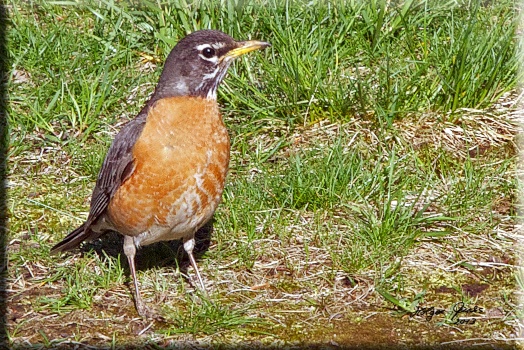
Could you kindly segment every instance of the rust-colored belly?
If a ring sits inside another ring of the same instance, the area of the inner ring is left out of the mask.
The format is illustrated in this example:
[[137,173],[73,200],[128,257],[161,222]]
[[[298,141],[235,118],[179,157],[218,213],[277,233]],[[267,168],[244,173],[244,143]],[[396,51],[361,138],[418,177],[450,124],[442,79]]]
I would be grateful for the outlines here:
[[111,200],[108,209],[109,219],[118,231],[127,235],[140,236],[141,245],[146,245],[157,241],[181,238],[194,233],[197,229],[211,218],[221,199],[229,162],[230,143],[228,134],[220,115],[216,101],[199,98],[183,98],[173,97],[158,101],[148,115],[145,127],[133,150],[135,168],[132,174],[120,187]]

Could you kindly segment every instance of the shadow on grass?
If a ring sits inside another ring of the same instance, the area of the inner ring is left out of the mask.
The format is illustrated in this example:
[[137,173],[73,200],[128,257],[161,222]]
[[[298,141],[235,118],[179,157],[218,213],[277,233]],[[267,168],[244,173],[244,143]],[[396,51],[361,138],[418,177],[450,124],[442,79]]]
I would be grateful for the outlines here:
[[8,138],[7,125],[7,85],[9,74],[9,59],[7,51],[7,10],[2,1],[0,1],[0,178],[2,181],[0,185],[0,258],[1,258],[0,265],[0,329],[0,349],[7,345],[7,307],[6,303],[7,299],[7,287],[6,283],[7,273],[7,220],[6,189],[6,178],[7,174],[6,165]]
[[[184,250],[181,240],[176,240],[172,241],[160,242],[138,248],[135,260],[137,270],[145,270],[158,267],[173,266],[178,266],[183,274],[187,276],[187,269],[190,264],[188,256]],[[106,254],[111,257],[116,257],[120,255],[122,266],[124,266],[129,278],[130,272],[129,267],[123,249],[123,236],[115,232],[111,232],[104,235],[97,240],[83,245],[80,250],[84,253],[90,251],[94,251],[103,259]],[[212,219],[195,233],[196,243],[194,250],[194,255],[197,262],[206,252],[209,248],[212,234],[214,230],[214,220]]]

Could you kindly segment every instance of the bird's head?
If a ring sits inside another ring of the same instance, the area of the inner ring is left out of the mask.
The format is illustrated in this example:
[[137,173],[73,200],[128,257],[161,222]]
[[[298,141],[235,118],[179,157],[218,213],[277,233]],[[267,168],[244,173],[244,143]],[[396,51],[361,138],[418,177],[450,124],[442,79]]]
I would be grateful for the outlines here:
[[206,98],[215,99],[218,86],[223,79],[231,62],[236,58],[249,52],[270,46],[270,44],[262,41],[236,41],[225,33],[214,30],[201,30],[192,33],[180,40],[170,53],[165,63],[155,94],[157,98],[176,96],[198,96]]

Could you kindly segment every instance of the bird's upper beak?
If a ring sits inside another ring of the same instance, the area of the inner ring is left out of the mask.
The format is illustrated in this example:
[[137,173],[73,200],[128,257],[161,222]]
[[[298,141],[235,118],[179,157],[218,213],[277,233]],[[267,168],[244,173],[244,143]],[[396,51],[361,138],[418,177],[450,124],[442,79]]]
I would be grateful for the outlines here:
[[266,42],[251,40],[253,41],[246,41],[238,42],[239,46],[237,48],[233,49],[225,54],[224,58],[235,58],[255,50],[257,50],[265,48],[270,46],[272,45]]

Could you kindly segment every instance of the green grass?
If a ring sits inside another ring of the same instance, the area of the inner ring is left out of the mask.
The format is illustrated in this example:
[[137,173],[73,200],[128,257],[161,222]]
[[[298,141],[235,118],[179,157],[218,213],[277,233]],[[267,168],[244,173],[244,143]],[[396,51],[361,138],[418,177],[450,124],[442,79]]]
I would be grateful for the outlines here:
[[[517,149],[512,145],[517,129],[507,118],[509,110],[496,105],[500,99],[511,100],[519,80],[516,33],[518,8],[515,2],[373,1],[169,1],[69,1],[9,2],[8,46],[12,70],[9,82],[9,262],[10,303],[16,316],[8,328],[12,344],[26,340],[52,347],[66,340],[111,344],[136,341],[142,330],[153,344],[162,339],[182,340],[185,334],[217,344],[248,341],[327,342],[354,326],[384,329],[395,323],[380,316],[376,324],[359,323],[392,308],[403,313],[439,302],[444,307],[462,300],[505,312],[505,319],[480,321],[475,335],[489,337],[495,330],[507,335],[521,311],[511,295],[514,270],[489,263],[500,261],[515,265],[516,252],[510,237],[515,225],[517,180],[514,175]],[[159,308],[167,323],[151,325],[137,320],[132,301],[127,263],[118,249],[103,252],[98,245],[80,255],[49,256],[49,248],[86,217],[91,190],[114,133],[137,113],[153,89],[170,48],[185,34],[203,28],[220,29],[238,39],[258,39],[270,42],[272,47],[235,62],[219,91],[219,99],[232,141],[232,162],[223,200],[216,214],[210,245],[198,261],[210,295],[199,294],[186,279],[194,273],[180,257],[180,246],[160,245],[138,255],[140,286],[147,304]],[[432,323],[433,342],[474,337],[470,327],[452,335]],[[474,297],[464,294],[464,284],[489,283],[489,291]],[[411,323],[399,329],[417,328],[407,339],[417,344],[421,330]],[[439,294],[438,288],[454,291]]]
[[[231,77],[220,91],[220,97],[229,112],[235,111],[236,118],[260,125],[267,118],[277,119],[290,127],[323,119],[346,121],[357,116],[371,118],[381,123],[429,110],[446,111],[466,107],[475,108],[487,106],[516,85],[518,63],[515,53],[516,8],[511,1],[489,5],[433,1],[407,1],[400,7],[386,7],[385,2],[362,3],[349,1],[324,4],[315,2],[305,4],[300,1],[267,1],[241,3],[198,2],[190,6],[183,1],[166,4],[145,1],[135,4],[106,1],[58,6],[49,0],[10,9],[15,30],[9,31],[14,68],[26,71],[38,88],[25,84],[12,91],[11,98],[15,105],[30,112],[23,117],[11,118],[11,123],[31,130],[36,126],[50,132],[67,126],[87,134],[99,129],[103,122],[113,123],[118,115],[130,113],[128,105],[122,103],[122,94],[129,96],[133,87],[156,80],[159,70],[147,75],[138,73],[140,58],[147,54],[162,63],[177,39],[199,28],[219,28],[238,38],[258,37],[271,42],[274,48],[261,55],[266,59],[246,59],[232,69]],[[141,93],[131,106],[138,109],[147,95]],[[57,21],[46,21],[47,13],[53,13]],[[76,35],[80,29],[85,35]]]

